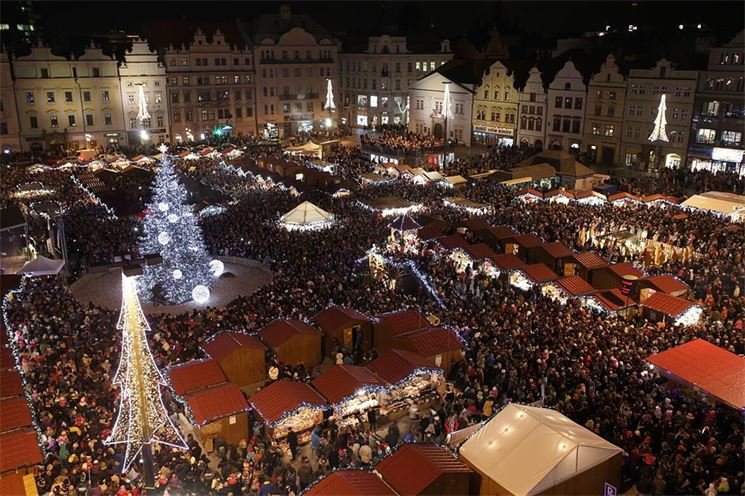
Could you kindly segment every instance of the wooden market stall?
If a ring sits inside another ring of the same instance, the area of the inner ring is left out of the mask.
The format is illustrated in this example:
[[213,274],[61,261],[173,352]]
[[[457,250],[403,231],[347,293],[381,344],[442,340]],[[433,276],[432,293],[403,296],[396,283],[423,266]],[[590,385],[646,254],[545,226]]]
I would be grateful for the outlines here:
[[33,428],[32,415],[27,401],[23,394],[21,377],[14,365],[14,361],[10,349],[6,347],[7,335],[2,328],[2,340],[0,366],[3,370],[0,394],[3,398],[0,402],[0,476],[4,477],[12,472],[22,475],[34,473],[34,466],[42,462],[42,453],[38,443],[37,435]]
[[329,355],[333,354],[337,346],[344,348],[353,352],[371,350],[373,343],[373,323],[371,318],[355,310],[336,306],[331,306],[320,312],[312,319],[321,330],[324,336],[325,354]]
[[678,297],[684,297],[689,293],[690,289],[686,283],[672,275],[657,275],[643,278],[639,280],[640,297],[643,301],[656,292],[661,292]]
[[511,253],[515,255],[524,262],[528,261],[529,252],[534,250],[544,244],[543,240],[533,234],[520,234],[507,239],[505,245],[505,253]]
[[399,496],[381,477],[367,470],[351,469],[344,469],[335,471],[323,477],[316,482],[303,492],[303,496]]
[[442,369],[423,357],[413,352],[397,349],[392,349],[383,353],[377,358],[371,362],[368,368],[383,380],[389,384],[384,402],[381,406],[381,414],[395,411],[408,407],[409,402],[424,402],[438,395],[437,390],[444,381],[444,375]]
[[620,288],[625,278],[641,279],[645,276],[644,272],[632,263],[627,262],[623,263],[618,263],[590,270],[590,280],[593,286],[598,289],[609,289]]
[[393,339],[393,348],[411,351],[423,357],[436,366],[443,369],[447,375],[455,364],[463,360],[464,356],[464,344],[453,329],[442,327],[427,328],[400,335]]
[[201,360],[195,360],[170,367],[167,372],[169,381],[172,388],[176,394],[183,396],[193,391],[227,382],[227,378],[216,361],[211,359],[203,359]]
[[491,258],[492,265],[502,274],[508,276],[513,271],[522,267],[526,264],[522,260],[512,253],[503,253]]
[[529,260],[530,263],[542,263],[552,270],[561,275],[573,275],[564,273],[564,264],[568,262],[573,264],[573,258],[574,252],[567,247],[563,242],[553,242],[541,245],[534,250],[531,250]]
[[222,332],[207,340],[202,346],[203,351],[210,357],[218,363],[228,380],[242,387],[264,381],[267,375],[265,363],[265,356],[266,348],[256,337],[236,332]]
[[658,291],[653,294],[641,302],[642,314],[647,318],[655,322],[670,322],[676,325],[682,325],[686,326],[695,324],[700,321],[703,311],[702,307],[694,302],[663,293]]
[[495,495],[570,495],[603,494],[605,483],[619,489],[623,456],[623,450],[558,412],[550,409],[513,404],[508,405],[471,436],[460,448],[459,459],[481,476],[479,487],[468,494]]
[[244,396],[239,387],[232,383],[223,383],[218,385],[191,392],[185,398],[199,437],[206,446],[207,451],[211,451],[212,444],[215,439],[220,438],[231,444],[237,444],[240,440],[248,438],[248,424],[247,415],[248,405]]
[[401,335],[430,326],[430,324],[426,317],[416,310],[401,310],[380,315],[375,319],[374,328],[374,337],[373,342],[375,347],[379,353],[385,352],[393,347],[394,338]]
[[510,227],[505,225],[501,225],[499,226],[491,227],[478,233],[481,239],[489,245],[493,249],[499,253],[505,253],[506,245],[506,241],[517,235],[516,231]]
[[541,287],[545,284],[556,280],[560,277],[552,270],[543,263],[534,263],[536,264],[526,265],[517,269],[510,273],[509,278],[510,284],[523,290],[526,291],[535,286]]
[[592,276],[597,270],[608,266],[609,264],[607,260],[594,252],[581,252],[573,255],[574,261],[576,265],[575,268],[575,274],[580,276],[586,281],[591,284],[593,283]]
[[259,335],[264,343],[276,354],[279,361],[286,364],[295,365],[303,364],[307,367],[314,367],[322,362],[321,346],[322,336],[320,331],[305,322],[298,320],[277,320],[266,326],[259,331]]
[[430,495],[459,496],[469,494],[471,482],[476,478],[475,472],[458,459],[445,448],[430,443],[410,443],[404,444],[391,455],[380,461],[375,467],[376,471],[382,475],[383,479],[401,495]]
[[595,292],[595,288],[578,275],[571,275],[573,276],[563,277],[551,282],[545,284],[542,288],[542,293],[548,297],[561,302],[562,304],[566,304],[568,300],[591,294]]
[[284,380],[280,380],[272,383],[259,391],[249,398],[249,403],[265,425],[268,438],[276,442],[287,437],[290,429],[297,433],[300,441],[304,442],[309,439],[308,431],[323,421],[323,411],[329,408],[328,402],[307,383]]
[[358,421],[354,414],[363,413],[380,405],[381,400],[385,395],[387,383],[381,379],[373,372],[367,368],[353,365],[334,365],[327,369],[318,377],[312,381],[312,385],[328,402],[332,406],[337,422],[346,425]]

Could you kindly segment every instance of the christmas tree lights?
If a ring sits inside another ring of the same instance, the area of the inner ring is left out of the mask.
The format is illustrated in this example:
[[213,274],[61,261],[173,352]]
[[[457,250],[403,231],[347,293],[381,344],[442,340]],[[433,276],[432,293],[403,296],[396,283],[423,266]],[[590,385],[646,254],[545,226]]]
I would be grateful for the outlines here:
[[[120,362],[112,382],[120,387],[120,401],[119,412],[110,436],[104,443],[110,445],[122,444],[126,445],[125,457],[122,471],[126,473],[142,450],[145,463],[151,462],[150,444],[156,442],[178,448],[187,449],[186,443],[170,419],[163,403],[160,388],[167,384],[157,367],[148,345],[146,333],[150,328],[141,308],[137,293],[135,277],[128,277],[122,274],[122,305],[117,327],[122,333]],[[145,467],[146,475],[149,467]]]
[[156,175],[152,203],[148,205],[148,212],[143,225],[144,234],[140,244],[140,253],[145,254],[159,253],[162,257],[162,264],[145,266],[143,275],[138,282],[144,297],[150,300],[159,297],[172,304],[179,304],[193,299],[203,303],[209,299],[213,278],[210,267],[210,258],[207,252],[200,228],[190,206],[186,204],[186,190],[180,183],[172,165],[170,156],[164,154],[160,169]]
[[670,141],[666,133],[666,125],[667,123],[665,114],[666,110],[666,95],[662,93],[657,113],[654,123],[654,127],[648,139],[649,142],[661,141],[668,142]]
[[336,109],[333,96],[333,90],[332,83],[331,79],[327,79],[327,88],[326,101],[324,106],[324,110],[332,110]]

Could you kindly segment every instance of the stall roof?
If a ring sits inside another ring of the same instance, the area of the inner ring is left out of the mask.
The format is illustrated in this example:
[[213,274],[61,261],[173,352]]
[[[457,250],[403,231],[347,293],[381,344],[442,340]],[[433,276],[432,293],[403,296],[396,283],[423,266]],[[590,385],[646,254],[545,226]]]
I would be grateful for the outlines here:
[[356,393],[359,389],[367,387],[383,387],[387,384],[382,380],[372,371],[364,367],[349,365],[335,365],[325,370],[319,377],[312,381],[313,387],[333,405],[342,401],[347,397]]
[[38,496],[38,492],[33,473],[24,475],[20,473],[12,473],[0,477],[0,496]]
[[522,189],[518,191],[515,193],[516,197],[529,196],[533,196],[541,199],[545,196],[542,192],[537,190],[533,188],[525,188],[527,189]]
[[240,348],[250,348],[265,351],[264,345],[254,336],[236,332],[221,332],[202,344],[202,348],[209,357],[219,362]]
[[509,238],[517,235],[517,233],[514,229],[509,226],[503,225],[492,227],[487,230],[491,236],[498,240]]
[[636,201],[641,203],[641,198],[637,196],[627,192],[620,192],[618,193],[612,194],[608,197],[608,201],[613,202],[628,200]]
[[492,258],[492,261],[496,267],[502,270],[508,271],[512,270],[517,269],[525,265],[523,261],[515,255],[510,253],[506,253],[504,254],[499,254]]
[[697,304],[691,301],[680,298],[658,291],[642,302],[642,306],[649,308],[671,317],[676,317]]
[[384,380],[391,384],[395,384],[405,379],[414,372],[419,369],[428,369],[433,370],[440,369],[420,355],[406,350],[392,349],[385,352],[371,362],[368,368],[374,372]]
[[[467,229],[474,232],[489,229],[491,226],[487,221],[480,217],[471,217],[460,224]],[[482,204],[476,204],[474,205],[486,206]],[[451,197],[449,200],[453,200]]]
[[609,265],[608,269],[620,277],[629,275],[634,276],[641,279],[646,275],[637,267],[633,263],[627,262],[623,263],[618,263]]
[[512,494],[519,495],[532,495],[539,494],[622,453],[622,449],[612,444],[558,412],[550,409],[513,404],[508,405],[468,439],[460,448],[460,457],[468,464]]
[[676,204],[680,203],[680,198],[670,196],[661,194],[653,194],[642,197],[642,201],[646,203],[650,203],[660,201],[668,202]]
[[445,180],[452,185],[457,185],[464,184],[468,182],[465,178],[459,175],[452,175],[454,176],[449,176],[445,177]]
[[562,289],[572,297],[584,295],[591,293],[596,289],[578,275],[566,276],[555,281]]
[[40,255],[32,261],[25,263],[20,272],[32,276],[38,276],[55,275],[59,273],[65,265],[65,261],[60,259],[50,259]]
[[404,334],[430,326],[430,324],[426,317],[416,310],[400,310],[402,311],[392,312],[380,315],[376,318],[390,327],[394,336]]
[[249,399],[249,403],[268,424],[276,423],[284,415],[295,410],[304,405],[309,405],[324,409],[328,407],[327,401],[318,393],[306,383],[283,380],[277,380],[256,393]]
[[423,443],[409,443],[401,446],[396,452],[380,461],[375,468],[396,491],[403,496],[413,496],[424,494],[426,489],[439,478],[446,475],[461,474],[469,474],[473,471],[444,448],[433,444]]
[[233,383],[224,383],[219,385],[193,392],[186,397],[187,402],[194,418],[199,425],[204,425],[212,421],[240,413],[245,412],[248,408],[248,404],[239,387]]
[[302,226],[310,225],[322,222],[327,222],[334,218],[332,214],[320,208],[308,201],[304,201],[299,205],[283,215],[282,214],[281,221],[285,223]]
[[417,231],[417,236],[424,241],[440,238],[445,236],[441,229],[435,223],[430,223],[423,227]]
[[201,360],[195,360],[174,366],[169,369],[168,373],[171,385],[176,393],[182,396],[190,392],[225,382],[228,380],[215,360],[209,359],[203,359]]
[[637,304],[639,302],[636,301],[628,295],[625,295],[617,288],[609,290],[599,291],[591,295],[596,300],[609,311],[614,312]]
[[23,467],[28,467],[42,463],[42,454],[38,442],[35,431],[31,429],[25,430],[17,430],[0,434],[0,473]]
[[540,246],[545,243],[538,236],[531,234],[522,234],[514,237],[515,243],[526,249],[534,248]]
[[404,341],[409,343],[415,353],[424,357],[433,357],[440,354],[463,349],[463,343],[452,329],[440,327],[428,328],[397,336],[398,342]]
[[553,258],[558,259],[569,257],[575,253],[567,247],[565,243],[559,242],[554,242],[550,243],[542,244],[541,248]]
[[367,201],[368,205],[379,210],[397,208],[406,208],[410,207],[414,204],[400,197],[392,196],[386,196],[377,198]]
[[604,267],[608,266],[608,261],[604,258],[597,254],[593,252],[584,252],[580,253],[574,254],[574,258],[576,262],[586,269],[595,269]]
[[487,244],[483,243],[478,243],[476,244],[472,244],[466,245],[463,249],[468,255],[472,260],[477,260],[492,259],[497,256],[497,253],[492,250]]
[[739,356],[702,339],[696,339],[649,357],[647,361],[656,367],[661,374],[670,379],[696,388],[739,410],[745,409],[745,358]]
[[332,330],[337,330],[345,328],[350,324],[360,322],[370,322],[370,318],[356,310],[337,306],[331,306],[320,312],[312,319],[319,327],[325,331]]
[[453,250],[457,248],[463,248],[469,244],[462,235],[458,234],[453,234],[451,235],[436,239],[438,240],[436,241],[447,250]]
[[542,283],[555,280],[559,278],[557,274],[543,263],[537,263],[535,264],[527,265],[519,269],[530,279],[535,283]]
[[26,427],[32,426],[32,419],[28,404],[25,397],[15,397],[0,400],[0,432],[4,432]]
[[689,286],[679,279],[671,275],[658,275],[656,276],[650,276],[643,279],[645,283],[649,284],[652,288],[662,292],[670,294],[682,291],[689,291]]
[[399,496],[380,476],[368,471],[352,469],[338,470],[325,476],[304,492],[304,496]]
[[422,226],[413,219],[407,214],[403,214],[395,218],[388,226],[390,228],[401,232],[420,229]]
[[305,322],[298,320],[291,320],[277,320],[266,326],[259,331],[262,340],[270,347],[276,348],[295,336],[303,334],[310,335],[319,335],[321,332]]
[[23,391],[21,377],[15,368],[10,368],[12,369],[0,370],[0,397],[4,398],[7,397],[13,397],[22,395]]

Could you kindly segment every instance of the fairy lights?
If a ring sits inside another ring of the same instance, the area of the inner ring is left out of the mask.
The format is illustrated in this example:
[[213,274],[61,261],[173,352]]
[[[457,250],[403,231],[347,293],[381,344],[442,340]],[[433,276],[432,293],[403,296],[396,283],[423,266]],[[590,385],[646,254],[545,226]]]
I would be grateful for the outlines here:
[[160,387],[168,385],[157,367],[148,345],[146,334],[151,329],[142,311],[137,293],[135,277],[128,277],[122,273],[122,303],[120,315],[116,327],[122,334],[120,362],[112,382],[121,388],[119,411],[110,436],[104,443],[108,445],[124,444],[126,448],[122,472],[126,472],[137,458],[144,444],[156,442],[177,448],[187,449],[186,443],[170,419],[163,403]]

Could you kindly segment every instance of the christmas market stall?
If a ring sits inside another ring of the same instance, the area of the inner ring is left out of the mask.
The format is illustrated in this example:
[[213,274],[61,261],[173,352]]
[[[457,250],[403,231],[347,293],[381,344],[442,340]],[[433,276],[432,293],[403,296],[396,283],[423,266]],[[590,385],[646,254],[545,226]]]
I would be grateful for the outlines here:
[[25,474],[11,472],[4,475],[0,475],[0,495],[6,496],[38,496],[39,494],[34,475],[33,473]]
[[637,280],[646,276],[637,266],[632,263],[626,262],[613,264],[590,270],[590,281],[595,288],[602,289],[607,289],[620,288],[625,280]]
[[472,201],[460,196],[446,197],[443,200],[444,205],[455,209],[460,210],[472,215],[483,215],[493,211],[493,208],[489,205]]
[[379,406],[386,392],[387,384],[373,372],[364,367],[342,364],[344,365],[334,365],[325,370],[321,375],[312,381],[312,386],[326,399],[333,409],[333,413],[338,425],[354,424],[359,421],[355,414],[364,413]]
[[564,273],[564,267],[565,263],[573,263],[573,258],[574,252],[567,247],[563,242],[552,242],[543,244],[530,252],[529,263],[542,263],[558,274],[563,275],[573,275]]
[[510,273],[509,278],[510,284],[524,291],[526,291],[536,286],[541,287],[545,284],[558,279],[559,277],[555,272],[542,263],[535,263],[537,264],[526,265],[515,270]]
[[380,476],[370,471],[358,469],[346,469],[334,471],[319,479],[303,492],[303,496],[400,496]]
[[305,322],[298,320],[277,320],[266,326],[259,331],[259,335],[268,348],[274,352],[280,362],[294,366],[302,364],[309,368],[320,364],[322,360],[321,347],[322,335],[320,331]]
[[[2,365],[5,370],[2,375],[2,390],[0,396],[4,397],[0,402],[0,476],[5,476],[12,472],[22,474],[33,474],[35,466],[42,462],[42,455],[38,442],[37,434],[34,430],[31,412],[26,399],[22,394],[21,380],[18,372],[12,368],[13,359],[10,350],[3,345],[3,356]],[[5,329],[1,329],[1,333],[5,334]]]
[[658,275],[654,276],[649,276],[639,280],[640,296],[642,300],[646,299],[655,292],[661,292],[678,297],[684,297],[689,293],[690,289],[688,285],[673,275]]
[[421,329],[428,327],[431,325],[425,316],[415,310],[403,310],[379,315],[375,320],[374,326],[373,343],[377,351],[381,353],[392,348],[394,339],[398,336]]
[[333,215],[310,202],[305,201],[280,217],[280,225],[286,229],[292,231],[301,231],[325,229],[329,227],[333,224]]
[[514,271],[524,266],[525,264],[522,260],[512,253],[503,253],[495,256],[490,259],[493,266],[496,270],[498,275],[504,275],[507,277]]
[[544,244],[543,240],[533,234],[521,234],[507,240],[505,247],[505,253],[512,253],[525,262],[528,261],[529,252],[531,252],[540,246]]
[[446,449],[435,444],[423,443],[409,443],[401,445],[392,455],[386,457],[377,464],[375,469],[389,485],[402,495],[441,495],[456,496],[472,494],[470,484],[477,479],[473,470],[464,464]]
[[670,322],[676,325],[690,326],[699,322],[703,313],[702,307],[694,302],[680,298],[657,291],[649,297],[641,302],[642,314],[647,318],[656,322]]
[[421,210],[423,206],[417,203],[413,203],[396,196],[385,196],[359,203],[362,207],[380,214],[384,217],[396,216]]
[[337,347],[341,347],[354,353],[367,351],[371,349],[373,344],[373,326],[372,319],[355,310],[336,306],[331,306],[320,312],[312,319],[321,330],[324,336],[325,350],[325,355],[333,355]]
[[265,426],[267,438],[276,443],[285,438],[291,429],[298,434],[299,441],[306,442],[309,438],[309,430],[323,421],[323,411],[329,408],[328,402],[306,383],[284,380],[280,380],[272,383],[259,391],[249,398],[249,403],[258,415]]
[[505,253],[506,244],[506,240],[510,239],[517,235],[516,231],[510,227],[505,225],[501,225],[499,226],[491,227],[479,233],[480,238],[485,242],[493,249],[499,253]]
[[257,337],[235,332],[222,332],[213,336],[202,345],[202,350],[218,364],[229,381],[234,383],[241,387],[264,381],[266,377],[265,354],[266,348]]
[[591,294],[595,291],[594,287],[577,275],[571,275],[573,276],[563,277],[551,282],[545,284],[542,288],[542,293],[548,297],[563,304],[567,304],[568,300],[578,298],[582,296]]
[[410,351],[397,349],[392,349],[383,353],[377,358],[371,362],[368,368],[383,380],[389,384],[380,412],[384,414],[400,410],[408,407],[410,403],[422,403],[437,396],[437,390],[444,381],[444,374],[442,369],[420,355]]
[[188,394],[185,397],[195,428],[200,439],[206,446],[207,451],[211,451],[211,447],[215,439],[219,438],[231,444],[237,444],[240,440],[248,438],[248,423],[247,416],[248,404],[239,387],[232,383],[223,383],[218,385],[198,390]]
[[575,264],[575,274],[578,275],[591,284],[593,283],[592,276],[594,272],[609,265],[607,260],[594,252],[581,252],[583,253],[578,253],[573,256]]
[[176,394],[183,396],[191,392],[208,387],[227,382],[226,376],[216,361],[211,359],[202,359],[200,360],[194,360],[170,367],[167,374],[170,385]]
[[618,288],[613,289],[598,291],[588,295],[580,297],[582,304],[587,307],[603,313],[619,314],[625,316],[634,313],[634,309],[638,304],[638,300],[631,294],[625,294]]
[[390,233],[388,237],[387,246],[388,251],[404,253],[417,253],[419,250],[420,240],[416,232],[423,227],[407,214],[403,214],[395,218],[388,226],[390,229]]
[[528,495],[549,494],[558,495],[603,494],[606,484],[619,489],[623,456],[623,450],[554,410],[510,403],[474,434],[460,447],[459,459],[481,476],[479,489],[468,494],[493,495]]
[[394,349],[402,349],[414,352],[426,359],[436,366],[443,369],[447,375],[455,364],[463,360],[464,356],[464,343],[453,329],[442,327],[436,327],[422,329],[394,337],[393,344]]

